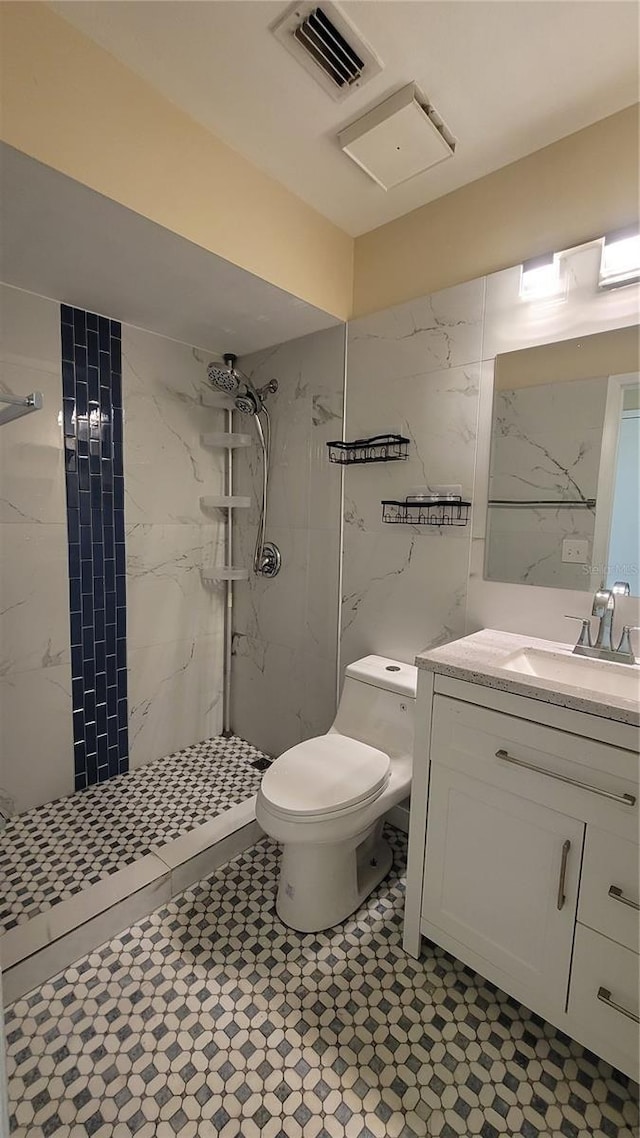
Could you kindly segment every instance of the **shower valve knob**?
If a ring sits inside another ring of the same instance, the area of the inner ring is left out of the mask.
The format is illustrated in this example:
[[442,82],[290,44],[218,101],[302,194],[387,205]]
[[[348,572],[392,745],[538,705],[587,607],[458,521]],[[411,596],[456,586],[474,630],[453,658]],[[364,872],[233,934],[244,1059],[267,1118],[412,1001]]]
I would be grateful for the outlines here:
[[261,561],[258,570],[259,574],[268,578],[274,578],[278,573],[281,566],[281,555],[277,546],[273,542],[268,542],[263,545]]

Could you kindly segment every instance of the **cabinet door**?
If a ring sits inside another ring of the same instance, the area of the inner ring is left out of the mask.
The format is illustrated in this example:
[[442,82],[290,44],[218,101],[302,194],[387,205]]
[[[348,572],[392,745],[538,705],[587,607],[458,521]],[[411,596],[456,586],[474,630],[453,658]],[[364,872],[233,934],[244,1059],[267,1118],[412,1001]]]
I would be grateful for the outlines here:
[[545,1005],[565,1010],[584,831],[582,822],[434,763],[431,770],[422,917],[492,964],[488,975],[509,990],[510,979],[521,998],[543,996]]

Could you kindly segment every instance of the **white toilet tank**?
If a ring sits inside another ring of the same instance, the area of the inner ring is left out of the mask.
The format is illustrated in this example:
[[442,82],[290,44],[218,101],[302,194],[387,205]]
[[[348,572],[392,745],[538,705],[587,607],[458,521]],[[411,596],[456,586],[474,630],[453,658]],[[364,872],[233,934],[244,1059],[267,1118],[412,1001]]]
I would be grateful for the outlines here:
[[370,655],[349,665],[345,671],[345,680],[336,718],[330,730],[364,742],[385,752],[391,757],[411,756],[413,751],[414,723],[417,674],[417,667],[374,655]]

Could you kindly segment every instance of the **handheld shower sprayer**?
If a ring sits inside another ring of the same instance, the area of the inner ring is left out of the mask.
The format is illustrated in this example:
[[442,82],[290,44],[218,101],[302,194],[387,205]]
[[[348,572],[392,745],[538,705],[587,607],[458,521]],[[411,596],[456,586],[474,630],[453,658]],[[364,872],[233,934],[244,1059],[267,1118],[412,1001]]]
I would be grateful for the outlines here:
[[257,415],[262,408],[259,407],[256,397],[252,391],[248,390],[244,393],[236,396],[235,403],[235,409],[244,414],[253,415]]

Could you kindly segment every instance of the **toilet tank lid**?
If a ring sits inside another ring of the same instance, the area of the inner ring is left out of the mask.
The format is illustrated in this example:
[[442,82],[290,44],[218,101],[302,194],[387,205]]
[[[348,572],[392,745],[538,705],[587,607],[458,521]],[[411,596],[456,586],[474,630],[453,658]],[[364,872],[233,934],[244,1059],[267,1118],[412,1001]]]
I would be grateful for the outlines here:
[[355,679],[373,686],[398,693],[411,698],[416,698],[417,677],[418,671],[415,666],[376,655],[370,655],[350,664],[345,670],[345,676]]

